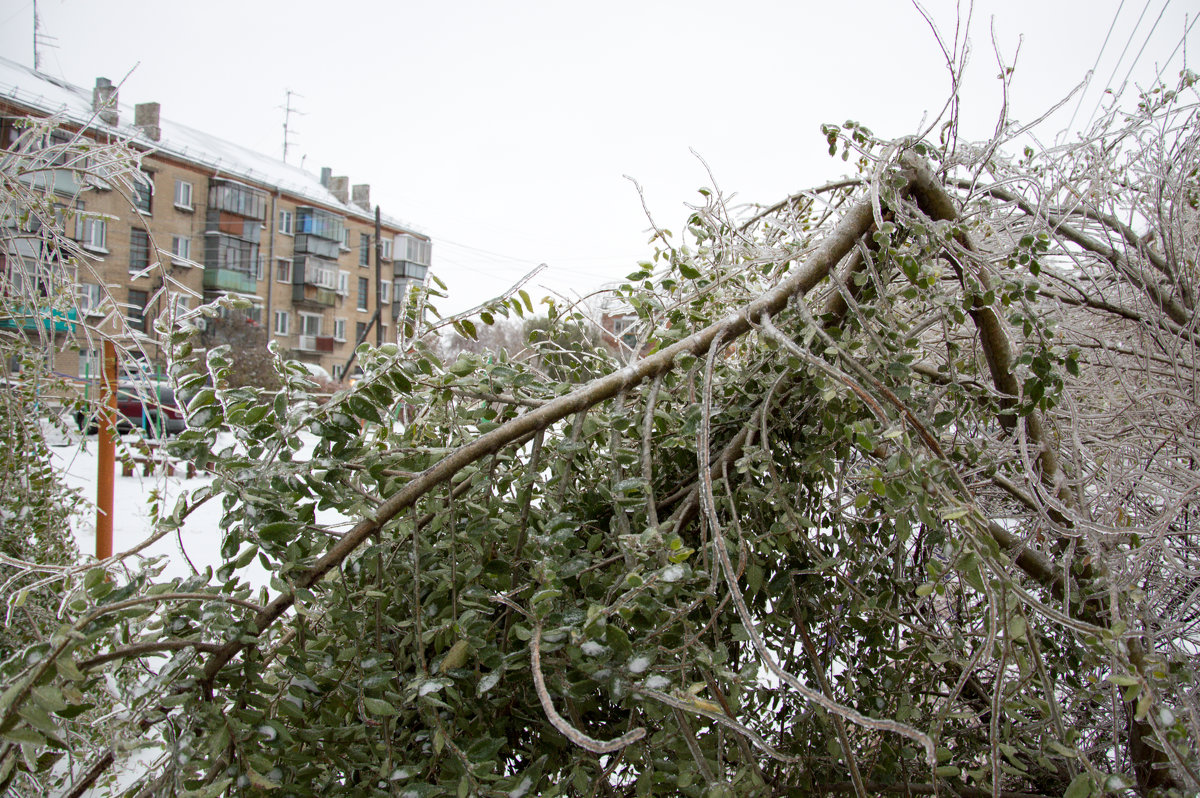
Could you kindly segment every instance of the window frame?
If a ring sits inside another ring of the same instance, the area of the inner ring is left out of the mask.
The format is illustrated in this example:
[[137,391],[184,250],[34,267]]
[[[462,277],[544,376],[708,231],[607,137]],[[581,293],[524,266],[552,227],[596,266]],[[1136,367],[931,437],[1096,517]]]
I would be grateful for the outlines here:
[[[147,270],[151,263],[151,240],[148,230],[134,227],[130,232],[129,257],[129,273],[137,274]],[[139,254],[143,265],[138,265]]]
[[275,310],[274,313],[272,331],[274,335],[283,336],[290,336],[290,315],[289,311],[283,310]]
[[346,342],[346,326],[348,321],[346,317],[334,317],[333,322],[333,337],[335,341],[342,342]]
[[371,237],[369,233],[360,233],[359,257],[358,260],[359,266],[364,267],[370,266],[370,259]]
[[79,309],[84,316],[101,316],[105,313],[100,309],[105,297],[104,286],[88,282],[79,282],[77,286]]
[[[302,311],[298,311],[299,320],[298,329],[298,334],[301,336],[314,337],[322,337],[323,321],[323,315],[320,313],[314,313]],[[308,327],[315,319],[315,332],[309,332]]]
[[[146,309],[149,298],[149,291],[129,287],[127,291],[127,304],[125,310],[125,318],[127,326],[139,330],[144,331],[146,327]],[[141,295],[140,305],[135,299],[135,295]]]
[[295,226],[295,212],[290,210],[279,209],[278,214],[278,232],[284,235],[290,236],[294,236]]
[[[183,266],[190,266],[191,256],[191,237],[184,235],[172,235],[172,242],[171,251],[173,263]],[[179,246],[182,244],[182,252]]]
[[101,378],[102,374],[102,349],[96,349],[84,348],[79,351],[78,362],[78,375],[80,379],[92,380]]
[[189,181],[184,180],[180,178],[176,178],[174,182],[174,207],[178,210],[190,212],[194,211],[194,185]]
[[360,311],[365,311],[369,310],[369,286],[370,282],[368,278],[364,277],[358,277],[358,291],[356,299],[356,309]]
[[[293,284],[293,259],[276,256],[275,282],[283,284]],[[286,267],[286,272],[281,272],[281,267]],[[280,276],[285,273],[287,278],[285,280]]]
[[[82,225],[81,244],[85,249],[102,254],[108,254],[107,243],[107,219],[96,217],[81,219]],[[97,230],[99,232],[98,240],[96,235]]]
[[[140,170],[140,174],[132,181],[133,193],[131,198],[133,207],[141,216],[153,216],[153,206],[154,186],[153,173],[145,170]],[[145,184],[138,178],[139,176],[145,178]]]

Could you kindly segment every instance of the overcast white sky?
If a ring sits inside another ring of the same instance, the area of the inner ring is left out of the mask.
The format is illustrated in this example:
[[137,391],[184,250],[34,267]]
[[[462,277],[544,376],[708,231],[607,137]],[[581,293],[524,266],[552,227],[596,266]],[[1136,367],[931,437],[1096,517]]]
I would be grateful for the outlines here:
[[[537,282],[566,293],[620,279],[649,254],[646,216],[628,175],[639,180],[658,223],[676,230],[707,176],[693,149],[707,161],[722,189],[743,201],[772,202],[795,190],[839,177],[846,165],[827,156],[819,124],[855,118],[888,138],[913,133],[925,115],[939,113],[950,91],[945,62],[917,8],[903,0],[846,0],[842,3],[775,0],[611,0],[607,2],[447,0],[424,2],[269,0],[40,0],[42,70],[88,88],[99,75],[121,82],[122,103],[159,101],[164,116],[270,154],[282,155],[285,90],[297,92],[288,160],[317,173],[322,165],[372,187],[373,202],[434,237],[434,270],[453,290],[442,311],[463,309],[501,291],[540,261],[552,267]],[[990,30],[1008,61],[1021,46],[1012,92],[1013,117],[1031,121],[1069,91],[1100,60],[1074,125],[1081,128],[1097,106],[1103,85],[1151,81],[1157,72],[1173,81],[1184,63],[1184,32],[1200,11],[1199,0],[977,0],[971,25],[972,63],[962,94],[963,134],[974,139],[991,133],[1001,103]],[[33,0],[0,0],[0,53],[32,66]],[[954,0],[926,0],[925,6],[951,44],[957,19]],[[1065,127],[1076,106],[1073,100],[1046,133]],[[1193,71],[1199,26],[1186,37]]]

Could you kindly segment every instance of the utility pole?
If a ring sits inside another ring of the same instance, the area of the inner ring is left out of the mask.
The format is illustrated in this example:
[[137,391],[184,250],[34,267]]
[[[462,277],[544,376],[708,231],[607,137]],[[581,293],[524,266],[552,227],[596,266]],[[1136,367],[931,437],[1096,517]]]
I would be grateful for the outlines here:
[[[376,295],[377,314],[382,314],[381,292],[382,286],[382,251],[381,228],[381,214],[379,204],[375,209],[374,237],[375,261]],[[383,329],[382,318],[378,318],[376,328],[376,347],[383,346]]]
[[95,547],[97,560],[104,560],[112,555],[113,544],[114,490],[118,371],[115,347],[111,340],[105,340],[103,344],[101,410],[98,421],[98,463],[96,533]]

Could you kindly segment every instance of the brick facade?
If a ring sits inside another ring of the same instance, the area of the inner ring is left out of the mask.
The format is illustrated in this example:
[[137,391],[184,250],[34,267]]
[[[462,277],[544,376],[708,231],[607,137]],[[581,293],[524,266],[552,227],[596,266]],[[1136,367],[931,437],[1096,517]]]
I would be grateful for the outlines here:
[[[252,317],[293,358],[319,365],[336,378],[355,346],[355,336],[379,310],[385,341],[396,339],[392,313],[398,276],[423,276],[429,261],[429,238],[384,215],[381,225],[383,301],[376,280],[374,211],[368,207],[369,186],[354,185],[354,204],[343,193],[350,179],[326,172],[320,177],[158,117],[156,103],[138,107],[137,114],[157,124],[133,127],[134,113],[119,105],[114,125],[101,118],[113,119],[113,107],[90,106],[109,94],[101,78],[95,91],[67,85],[0,58],[0,119],[59,115],[65,127],[102,141],[129,136],[142,155],[142,167],[150,186],[148,205],[136,210],[120,189],[92,189],[59,198],[62,204],[108,215],[100,242],[96,231],[74,231],[92,260],[79,268],[77,280],[85,294],[98,284],[117,306],[145,300],[143,349],[152,362],[163,362],[152,324],[173,303],[192,309],[223,294],[241,295],[253,303]],[[71,341],[59,334],[53,356],[55,370],[72,376],[88,374],[89,343],[84,323]],[[105,319],[98,311],[82,321],[99,327]],[[122,307],[117,312],[136,320],[137,308]],[[367,278],[365,297],[360,295],[360,278]],[[373,329],[366,340],[376,341]]]

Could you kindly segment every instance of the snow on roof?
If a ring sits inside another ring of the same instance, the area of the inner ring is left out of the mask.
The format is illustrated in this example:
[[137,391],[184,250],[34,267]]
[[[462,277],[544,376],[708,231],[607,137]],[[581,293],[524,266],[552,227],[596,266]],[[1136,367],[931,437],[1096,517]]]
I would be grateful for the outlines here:
[[[155,142],[129,120],[134,120],[134,108],[124,103],[118,103],[120,124],[113,126],[102,121],[92,108],[92,91],[31,69],[0,56],[0,97],[44,115],[57,115],[69,122],[128,139],[137,146],[211,169],[220,177],[237,178],[291,195],[360,219],[373,222],[374,214],[355,205],[341,202],[315,175],[301,168],[196,129],[160,118],[161,139]],[[421,232],[416,226],[382,214],[381,221],[386,226],[408,232]]]

